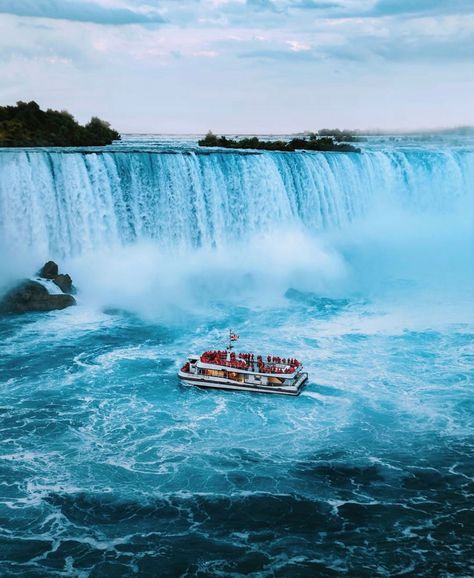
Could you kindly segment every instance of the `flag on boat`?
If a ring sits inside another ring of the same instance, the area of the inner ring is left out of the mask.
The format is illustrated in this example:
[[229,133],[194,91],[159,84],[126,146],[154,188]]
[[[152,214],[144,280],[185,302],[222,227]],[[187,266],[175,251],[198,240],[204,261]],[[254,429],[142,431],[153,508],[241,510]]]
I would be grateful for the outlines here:
[[237,341],[239,339],[239,335],[238,335],[235,333],[231,332],[230,335],[230,340],[233,341]]

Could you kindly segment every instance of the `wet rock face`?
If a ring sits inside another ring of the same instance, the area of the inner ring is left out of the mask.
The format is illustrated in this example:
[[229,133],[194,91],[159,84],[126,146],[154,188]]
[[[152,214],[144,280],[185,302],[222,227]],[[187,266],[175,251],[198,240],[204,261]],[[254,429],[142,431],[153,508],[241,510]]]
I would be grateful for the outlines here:
[[58,274],[53,278],[53,282],[60,288],[63,293],[71,294],[75,294],[75,289],[73,285],[72,280],[69,274]]
[[42,278],[49,279],[53,279],[58,276],[59,272],[59,269],[57,264],[53,261],[47,261],[49,262],[45,263],[38,273],[38,276]]
[[47,311],[63,309],[76,303],[75,298],[68,294],[50,294],[46,288],[41,283],[27,279],[23,281],[13,289],[7,293],[0,303],[0,312],[5,313],[22,313],[32,311]]
[[27,279],[21,281],[0,300],[0,313],[22,313],[35,311],[42,312],[57,310],[61,310],[77,303],[72,295],[76,291],[71,278],[68,274],[59,274],[59,269],[57,264],[52,261],[48,261],[37,274],[40,278],[52,281],[63,293],[50,293],[45,285],[35,280]]
[[59,269],[57,264],[53,261],[48,261],[40,270],[37,275],[42,278],[51,280],[60,288],[63,293],[74,294],[76,291],[73,285],[72,280],[69,274],[59,274]]

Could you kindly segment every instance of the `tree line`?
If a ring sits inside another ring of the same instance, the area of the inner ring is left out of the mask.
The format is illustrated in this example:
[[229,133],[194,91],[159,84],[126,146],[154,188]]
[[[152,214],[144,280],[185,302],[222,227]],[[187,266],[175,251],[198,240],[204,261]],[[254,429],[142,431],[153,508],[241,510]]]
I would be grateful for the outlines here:
[[306,137],[296,137],[288,141],[279,140],[273,141],[265,141],[255,137],[245,137],[238,140],[234,139],[230,139],[225,136],[218,136],[209,131],[205,137],[198,141],[198,145],[204,147],[218,147],[234,149],[247,149],[290,152],[298,150],[326,151],[345,152],[360,152],[360,150],[347,142],[347,140],[356,140],[355,136],[345,131],[339,131],[335,134],[325,134],[311,133]]
[[20,101],[14,106],[6,106],[0,107],[0,147],[46,147],[103,146],[120,139],[120,134],[111,128],[109,123],[93,116],[90,121],[82,127],[69,112],[49,109],[44,112],[35,101],[25,102]]

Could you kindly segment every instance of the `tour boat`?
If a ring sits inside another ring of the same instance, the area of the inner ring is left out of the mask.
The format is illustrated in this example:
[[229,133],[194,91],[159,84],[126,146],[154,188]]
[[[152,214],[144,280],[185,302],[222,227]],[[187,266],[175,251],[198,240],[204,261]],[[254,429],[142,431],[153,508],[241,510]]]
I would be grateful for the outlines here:
[[229,335],[229,344],[225,350],[206,351],[200,355],[190,355],[185,363],[178,373],[180,380],[185,384],[207,389],[234,390],[261,393],[269,393],[295,396],[299,395],[309,375],[302,371],[303,366],[296,358],[283,358],[269,355],[263,356],[250,353],[233,353],[233,343],[240,337],[231,331]]

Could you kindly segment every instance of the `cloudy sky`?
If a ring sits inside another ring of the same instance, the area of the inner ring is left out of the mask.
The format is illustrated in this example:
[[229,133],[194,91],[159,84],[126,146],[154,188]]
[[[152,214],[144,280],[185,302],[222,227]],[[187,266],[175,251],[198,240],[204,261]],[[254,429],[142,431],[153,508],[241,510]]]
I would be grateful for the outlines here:
[[329,127],[352,128],[417,128],[474,125],[474,0],[0,0],[0,104],[12,104],[18,100],[35,100],[42,106],[68,110],[83,122],[95,114],[106,119],[123,132],[218,132],[289,132]]

